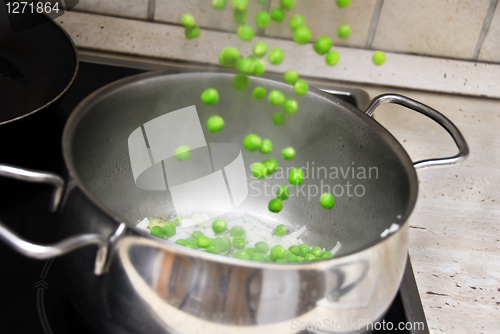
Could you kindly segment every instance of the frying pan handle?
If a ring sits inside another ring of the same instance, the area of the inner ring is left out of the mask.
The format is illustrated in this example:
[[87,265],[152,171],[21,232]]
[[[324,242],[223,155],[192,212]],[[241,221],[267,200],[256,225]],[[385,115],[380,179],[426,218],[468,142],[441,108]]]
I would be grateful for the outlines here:
[[458,128],[446,117],[435,109],[407,97],[395,94],[384,94],[378,96],[373,99],[365,112],[368,116],[372,116],[377,107],[383,104],[390,103],[401,105],[418,112],[432,119],[445,129],[452,137],[459,150],[457,154],[453,156],[445,158],[424,160],[416,162],[413,165],[416,170],[425,168],[447,166],[459,163],[467,158],[469,154],[469,149],[466,141]]
[[[29,242],[24,239],[11,230],[0,220],[0,240],[2,240],[15,250],[28,257],[38,259],[46,259],[66,254],[76,249],[89,245],[94,244],[98,246],[98,252],[96,258],[94,273],[97,275],[104,273],[108,249],[108,240],[104,235],[96,234],[87,234],[74,236],[50,245],[40,245]],[[11,178],[34,183],[43,183],[53,185],[55,188],[50,208],[54,212],[60,204],[64,187],[64,180],[58,175],[54,173],[31,170],[2,164],[0,164],[0,176]]]

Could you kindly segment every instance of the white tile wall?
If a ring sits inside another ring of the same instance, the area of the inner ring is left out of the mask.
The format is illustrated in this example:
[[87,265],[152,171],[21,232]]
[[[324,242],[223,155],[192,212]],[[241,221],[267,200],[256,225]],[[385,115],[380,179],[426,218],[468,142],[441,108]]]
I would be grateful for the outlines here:
[[[284,21],[280,23],[276,22],[272,22],[265,32],[266,36],[293,38],[293,32],[289,26],[289,20],[295,14],[300,14],[304,16],[306,20],[306,24],[311,31],[313,36],[313,40],[324,35],[330,36],[336,45],[363,47],[365,46],[374,9],[376,0],[352,0],[350,5],[345,8],[339,8],[334,0],[296,0],[296,6],[289,12],[288,12]],[[338,39],[336,31],[338,27],[345,24],[350,25],[352,30],[351,36],[345,40]],[[280,0],[271,0],[271,9],[279,6]]]
[[[222,10],[218,10],[213,8],[211,0],[156,0],[154,19],[157,21],[180,24],[181,22],[181,16],[185,13],[190,13],[195,17],[197,24],[201,27],[205,27],[231,31],[236,31],[239,25],[233,21],[233,15],[234,9],[231,4],[231,0],[228,0],[226,8]],[[247,10],[248,12],[247,23],[255,29],[257,29],[255,22],[256,14],[262,9],[262,5],[258,4],[255,0],[249,0]]]
[[[447,58],[473,59],[475,49],[480,46],[479,61],[500,62],[500,2],[497,4],[495,14],[490,6],[491,0],[352,0],[348,8],[339,8],[334,0],[296,0],[296,6],[289,12],[282,23],[272,22],[264,32],[264,36],[288,39],[293,39],[293,33],[289,25],[290,18],[297,13],[304,15],[313,36],[312,41],[323,35],[329,35],[334,41],[335,45],[366,48],[368,36],[373,36],[372,49],[437,56]],[[230,0],[225,10],[217,10],[212,7],[212,0],[154,0],[154,20],[161,24],[180,24],[182,14],[189,13],[195,16],[198,25],[205,28],[235,32],[239,25],[233,21],[233,8]],[[148,19],[148,9],[150,0],[81,0],[75,8],[76,11],[144,20]],[[266,5],[260,5],[254,0],[249,0],[247,23],[256,29],[255,18],[258,11],[279,6],[280,0],[270,0]],[[352,35],[346,40],[339,39],[336,33],[338,26],[348,24],[352,29]],[[483,31],[484,42],[478,45],[478,40],[489,9],[489,17],[493,17],[487,33]],[[374,11],[382,3],[379,19],[374,21]],[[378,22],[375,28],[370,31],[371,22]],[[102,23],[107,23],[105,15]]]
[[143,19],[147,18],[149,0],[80,0],[74,8],[74,10],[96,13],[118,16],[123,17],[127,17]]
[[481,60],[487,61],[500,62],[500,1],[496,7],[495,13],[492,20],[487,34],[480,51],[479,58]]
[[489,4],[491,0],[384,0],[373,44],[373,48],[393,51],[413,53],[459,58],[472,58]]

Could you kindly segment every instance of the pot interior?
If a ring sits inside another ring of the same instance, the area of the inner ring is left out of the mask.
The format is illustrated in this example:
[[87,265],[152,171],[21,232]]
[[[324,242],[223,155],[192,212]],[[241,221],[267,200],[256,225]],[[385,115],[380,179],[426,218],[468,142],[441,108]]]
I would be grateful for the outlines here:
[[[417,190],[417,179],[409,157],[398,142],[379,124],[350,105],[313,89],[303,96],[298,96],[290,85],[270,79],[251,77],[247,89],[240,90],[233,88],[234,73],[194,73],[172,74],[153,73],[126,79],[108,86],[93,94],[78,106],[67,125],[64,138],[64,155],[71,173],[81,188],[111,214],[134,226],[145,217],[153,218],[160,215],[166,218],[181,216],[188,219],[211,222],[217,218],[225,219],[230,227],[232,221],[246,214],[271,228],[284,223],[291,232],[304,225],[308,228],[300,237],[306,243],[330,249],[339,241],[342,245],[339,255],[355,252],[381,240],[380,234],[394,223],[401,225],[405,221],[414,206]],[[260,85],[269,92],[276,89],[298,102],[299,110],[293,115],[284,114],[283,107],[272,105],[267,98],[259,100],[252,98],[252,90]],[[244,148],[243,141],[250,132],[272,141],[272,153],[251,152]],[[280,166],[274,173],[260,179],[252,175],[251,164],[275,157]],[[289,185],[291,195],[279,213],[269,212],[268,205],[279,185]],[[206,88],[216,88],[221,98],[215,106],[204,105],[199,97]],[[207,130],[207,120],[214,115],[220,115],[225,121],[224,129],[214,134]],[[306,178],[300,186],[292,186],[288,180],[290,168],[303,168]],[[319,199],[323,192],[334,193],[336,202],[332,210],[321,207]],[[191,147],[190,159],[179,161],[174,155],[175,149],[184,145]],[[281,149],[295,147],[296,157],[290,160],[281,158]],[[285,124],[278,126],[272,122],[275,112],[285,115]]]

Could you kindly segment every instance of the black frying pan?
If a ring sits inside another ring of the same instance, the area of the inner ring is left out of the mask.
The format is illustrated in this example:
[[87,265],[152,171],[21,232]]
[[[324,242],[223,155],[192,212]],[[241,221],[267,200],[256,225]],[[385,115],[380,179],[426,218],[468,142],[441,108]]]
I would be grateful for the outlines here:
[[7,14],[2,0],[0,0],[0,125],[21,119],[46,107],[55,101],[65,93],[72,83],[78,70],[78,55],[72,40],[60,26],[48,18],[41,14],[25,12],[17,14]]

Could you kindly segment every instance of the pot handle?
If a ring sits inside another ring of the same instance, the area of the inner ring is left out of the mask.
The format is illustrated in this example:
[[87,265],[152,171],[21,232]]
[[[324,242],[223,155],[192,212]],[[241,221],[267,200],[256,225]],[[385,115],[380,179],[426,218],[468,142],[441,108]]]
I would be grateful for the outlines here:
[[446,166],[453,165],[459,163],[467,158],[469,154],[469,149],[466,141],[458,128],[446,117],[435,109],[407,97],[396,94],[382,94],[373,99],[365,112],[368,116],[372,116],[376,108],[382,104],[391,103],[401,105],[418,112],[432,119],[444,128],[452,137],[459,150],[457,154],[453,156],[444,158],[424,160],[413,163],[415,170],[426,168]]
[[[11,230],[0,220],[0,238],[16,251],[28,257],[38,259],[47,259],[65,254],[82,247],[93,244],[97,245],[98,249],[94,271],[95,275],[100,275],[105,271],[105,267],[108,250],[108,240],[104,235],[98,234],[87,234],[74,236],[50,245],[40,245],[29,242],[24,239]],[[2,164],[0,164],[0,176],[11,178],[34,183],[42,183],[49,184],[55,187],[50,207],[51,211],[56,211],[61,200],[64,187],[64,180],[58,175],[54,173],[31,170]]]

